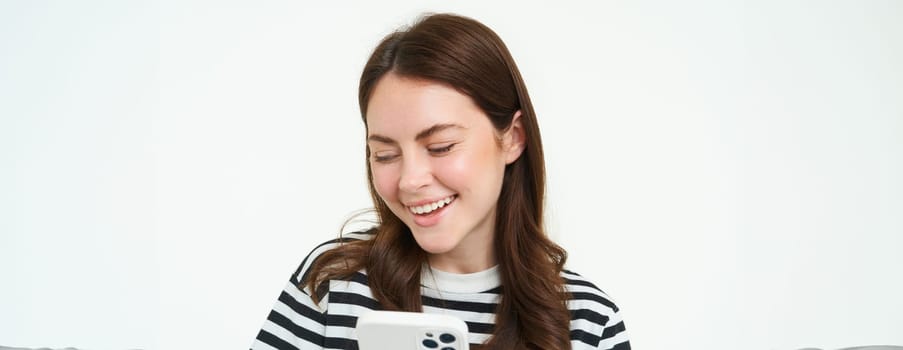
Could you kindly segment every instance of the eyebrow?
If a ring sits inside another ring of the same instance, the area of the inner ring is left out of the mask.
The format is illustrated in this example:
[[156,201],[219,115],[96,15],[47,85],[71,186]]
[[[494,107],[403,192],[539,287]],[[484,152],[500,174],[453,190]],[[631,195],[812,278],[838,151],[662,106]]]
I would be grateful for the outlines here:
[[[455,124],[445,124],[437,124],[430,127],[421,131],[415,136],[415,140],[419,141],[432,135],[445,130],[450,129],[467,129],[461,125]],[[396,144],[396,141],[386,136],[377,134],[373,134],[368,137],[368,141],[373,141],[390,144]]]

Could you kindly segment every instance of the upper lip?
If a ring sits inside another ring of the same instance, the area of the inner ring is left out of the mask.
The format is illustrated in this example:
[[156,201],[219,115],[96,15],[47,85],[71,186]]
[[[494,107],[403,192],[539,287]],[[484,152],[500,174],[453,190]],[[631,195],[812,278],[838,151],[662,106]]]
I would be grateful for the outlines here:
[[405,206],[410,207],[423,206],[421,205],[431,204],[449,197],[455,196],[453,195],[444,195],[446,196],[436,197],[433,199],[424,200],[413,202],[404,203]]

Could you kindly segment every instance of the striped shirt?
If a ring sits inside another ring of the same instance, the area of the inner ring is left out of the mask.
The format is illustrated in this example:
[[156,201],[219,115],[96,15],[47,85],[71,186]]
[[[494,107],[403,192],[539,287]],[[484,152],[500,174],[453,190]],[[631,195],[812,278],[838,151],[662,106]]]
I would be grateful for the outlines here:
[[[300,288],[313,261],[323,252],[336,247],[342,242],[370,238],[369,234],[352,233],[320,245],[306,257],[283,290],[253,344],[251,349],[357,349],[355,330],[357,317],[369,311],[381,309],[379,303],[372,297],[364,271],[358,272],[349,280],[330,280],[328,290],[318,305],[310,298],[311,292],[307,287]],[[500,298],[500,279],[497,267],[471,274],[456,274],[430,269],[427,265],[422,273],[421,284],[423,312],[453,315],[465,321],[469,329],[468,339],[471,344],[482,344],[490,338],[495,318],[495,310]],[[629,341],[618,308],[604,292],[578,274],[564,270],[562,274],[571,297],[567,304],[571,314],[570,333],[572,349],[597,349],[630,350]]]

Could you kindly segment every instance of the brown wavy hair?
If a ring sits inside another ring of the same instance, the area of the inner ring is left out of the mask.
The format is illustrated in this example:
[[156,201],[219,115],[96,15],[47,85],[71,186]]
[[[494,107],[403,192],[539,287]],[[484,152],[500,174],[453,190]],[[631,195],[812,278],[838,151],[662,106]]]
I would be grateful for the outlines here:
[[[371,93],[381,78],[390,72],[405,77],[429,80],[446,84],[469,96],[489,118],[497,131],[502,132],[510,128],[515,112],[520,111],[526,146],[520,157],[506,166],[503,183],[497,206],[494,240],[502,287],[492,337],[483,349],[570,349],[570,314],[567,308],[567,295],[561,273],[567,257],[566,252],[544,233],[543,214],[545,187],[545,171],[541,139],[536,117],[523,80],[508,50],[496,33],[476,20],[451,14],[426,15],[411,26],[388,35],[377,46],[364,67],[359,86],[359,101],[362,117],[366,127],[366,113]],[[324,253],[315,261],[306,284],[309,290],[316,290],[330,279],[345,279],[362,269],[366,269],[371,292],[384,309],[421,312],[422,308],[420,289],[421,269],[428,255],[418,246],[409,229],[389,208],[374,189],[371,167],[367,161],[369,188],[379,222],[372,239],[347,243]],[[312,293],[317,303],[321,296]]]

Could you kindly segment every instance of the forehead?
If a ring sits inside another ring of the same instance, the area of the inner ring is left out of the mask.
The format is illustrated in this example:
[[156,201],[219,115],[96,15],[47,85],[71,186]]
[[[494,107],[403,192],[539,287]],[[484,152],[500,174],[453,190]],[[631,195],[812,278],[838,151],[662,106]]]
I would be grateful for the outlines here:
[[389,73],[379,80],[371,94],[366,113],[368,133],[399,137],[416,133],[435,124],[457,124],[466,128],[482,123],[488,123],[488,118],[476,105],[470,97],[445,84],[422,79],[408,78]]

